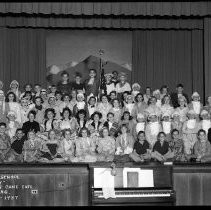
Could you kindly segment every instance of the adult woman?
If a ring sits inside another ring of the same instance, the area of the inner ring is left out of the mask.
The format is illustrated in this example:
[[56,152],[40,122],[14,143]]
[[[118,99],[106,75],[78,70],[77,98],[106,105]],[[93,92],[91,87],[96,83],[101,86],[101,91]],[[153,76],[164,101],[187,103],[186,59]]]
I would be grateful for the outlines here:
[[145,92],[143,96],[144,97],[144,101],[147,105],[149,100],[152,96],[152,91],[151,87],[146,87]]
[[8,94],[9,92],[13,92],[15,95],[17,99],[17,102],[19,100],[21,93],[19,89],[19,85],[18,81],[14,80],[10,83],[10,91],[9,89]]
[[56,114],[54,109],[50,108],[49,108],[45,110],[44,119],[42,126],[44,131],[44,132],[48,132],[50,130],[54,129],[54,123],[56,120],[55,118]]
[[91,120],[93,121],[89,122],[90,125],[94,127],[95,131],[99,132],[102,128],[103,127],[103,123],[101,122],[102,116],[103,115],[99,112],[98,111],[94,112],[91,116]]
[[29,131],[33,130],[36,133],[40,131],[40,127],[38,122],[35,121],[36,113],[34,110],[31,110],[28,114],[27,116],[28,120],[29,121],[27,121],[23,124],[22,129],[25,134],[26,135],[27,135]]
[[115,152],[115,142],[114,138],[113,138],[109,136],[109,132],[108,128],[104,127],[102,130],[102,136],[98,141],[97,149],[96,149],[98,153],[97,160],[100,161],[104,161],[108,162],[113,161],[114,156]]
[[17,101],[16,98],[17,98],[15,94],[12,92],[10,92],[6,95],[5,102],[8,103],[9,107],[9,111],[14,111],[16,114],[17,120],[21,125],[21,116],[20,105]]
[[61,114],[62,119],[61,120],[60,125],[60,129],[62,130],[67,129],[76,130],[78,129],[78,125],[77,121],[72,115],[72,113],[70,109],[66,107],[67,108],[64,108],[62,113]]
[[156,104],[157,102],[157,98],[154,96],[153,96],[149,98],[148,103],[148,107],[146,108],[144,113],[147,118],[150,113],[155,113],[158,117],[159,119],[161,115],[161,111],[160,106],[159,108]]
[[168,95],[164,95],[161,101],[162,101],[161,109],[161,113],[163,116],[164,113],[168,113],[169,115],[173,115],[171,114],[175,111],[174,110],[173,106],[170,105],[170,96]]
[[5,103],[5,96],[3,91],[1,89],[0,91],[0,122],[2,122],[6,123],[6,117],[9,110],[9,104],[7,103]]
[[76,116],[77,121],[79,128],[80,129],[84,127],[87,127],[87,118],[86,117],[87,113],[84,109],[80,109],[82,110],[79,110]]
[[131,115],[132,115],[133,118],[136,119],[138,114],[140,114],[138,113],[144,114],[145,109],[146,111],[147,105],[144,101],[144,99],[143,94],[139,93],[135,96],[135,103],[134,108]]

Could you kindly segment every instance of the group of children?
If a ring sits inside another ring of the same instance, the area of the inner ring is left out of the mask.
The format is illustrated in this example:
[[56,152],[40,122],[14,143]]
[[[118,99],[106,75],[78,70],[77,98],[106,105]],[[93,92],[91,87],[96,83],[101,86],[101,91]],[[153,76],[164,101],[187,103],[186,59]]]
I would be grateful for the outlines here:
[[3,82],[0,81],[0,163],[17,162],[94,162],[98,161],[113,162],[125,162],[132,161],[139,162],[155,160],[161,162],[169,160],[174,161],[188,161],[193,160],[205,162],[211,160],[211,147],[209,139],[211,124],[210,116],[211,110],[211,97],[208,97],[206,107],[201,103],[199,93],[193,92],[190,103],[187,95],[183,91],[183,84],[178,84],[175,92],[170,94],[167,86],[163,86],[159,89],[153,91],[148,86],[143,94],[140,84],[136,83],[131,86],[128,82],[125,74],[115,72],[105,75],[106,89],[100,91],[99,82],[96,78],[96,70],[90,69],[89,78],[82,83],[82,78],[81,74],[76,74],[74,83],[69,81],[69,75],[66,71],[62,73],[62,80],[56,85],[51,85],[48,89],[44,89],[38,84],[32,85],[27,83],[24,87],[24,92],[20,93],[19,83],[15,80],[11,82],[9,91],[3,91]]

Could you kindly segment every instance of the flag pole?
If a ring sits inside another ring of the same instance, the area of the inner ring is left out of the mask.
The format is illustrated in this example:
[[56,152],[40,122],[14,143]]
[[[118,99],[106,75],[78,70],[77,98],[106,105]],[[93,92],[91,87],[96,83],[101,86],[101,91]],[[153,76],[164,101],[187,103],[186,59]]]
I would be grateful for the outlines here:
[[98,102],[100,100],[101,90],[102,74],[101,76],[102,72],[102,61],[101,57],[104,53],[104,50],[102,49],[99,50],[100,60],[100,81],[98,91]]

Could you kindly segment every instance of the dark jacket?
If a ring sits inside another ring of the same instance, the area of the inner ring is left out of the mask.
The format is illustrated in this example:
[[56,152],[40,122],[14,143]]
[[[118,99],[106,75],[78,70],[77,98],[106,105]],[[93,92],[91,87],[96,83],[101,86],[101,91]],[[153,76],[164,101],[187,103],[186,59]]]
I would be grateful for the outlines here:
[[95,78],[94,83],[91,85],[88,84],[89,80],[90,79],[85,80],[85,81],[84,83],[86,96],[88,96],[92,93],[94,96],[98,96],[99,88],[99,81],[97,81],[97,78]]
[[[170,95],[171,97],[171,102],[174,108],[175,108],[179,107],[178,98],[178,93],[175,92]],[[189,102],[188,95],[185,93],[183,93],[183,96],[186,98],[187,102],[188,104]]]

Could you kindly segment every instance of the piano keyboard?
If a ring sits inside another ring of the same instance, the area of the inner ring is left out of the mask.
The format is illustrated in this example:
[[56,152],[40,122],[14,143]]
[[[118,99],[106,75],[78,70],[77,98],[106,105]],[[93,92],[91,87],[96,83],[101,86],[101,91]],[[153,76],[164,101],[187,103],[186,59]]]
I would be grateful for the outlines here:
[[[115,194],[116,198],[129,198],[129,197],[133,198],[150,197],[170,197],[172,195],[172,191],[168,190],[155,190],[149,191],[151,190],[143,191],[139,190],[135,191],[137,190],[132,191],[126,190],[128,191],[115,191]],[[94,194],[94,196],[99,198],[103,198],[103,192],[101,191],[95,191]]]

